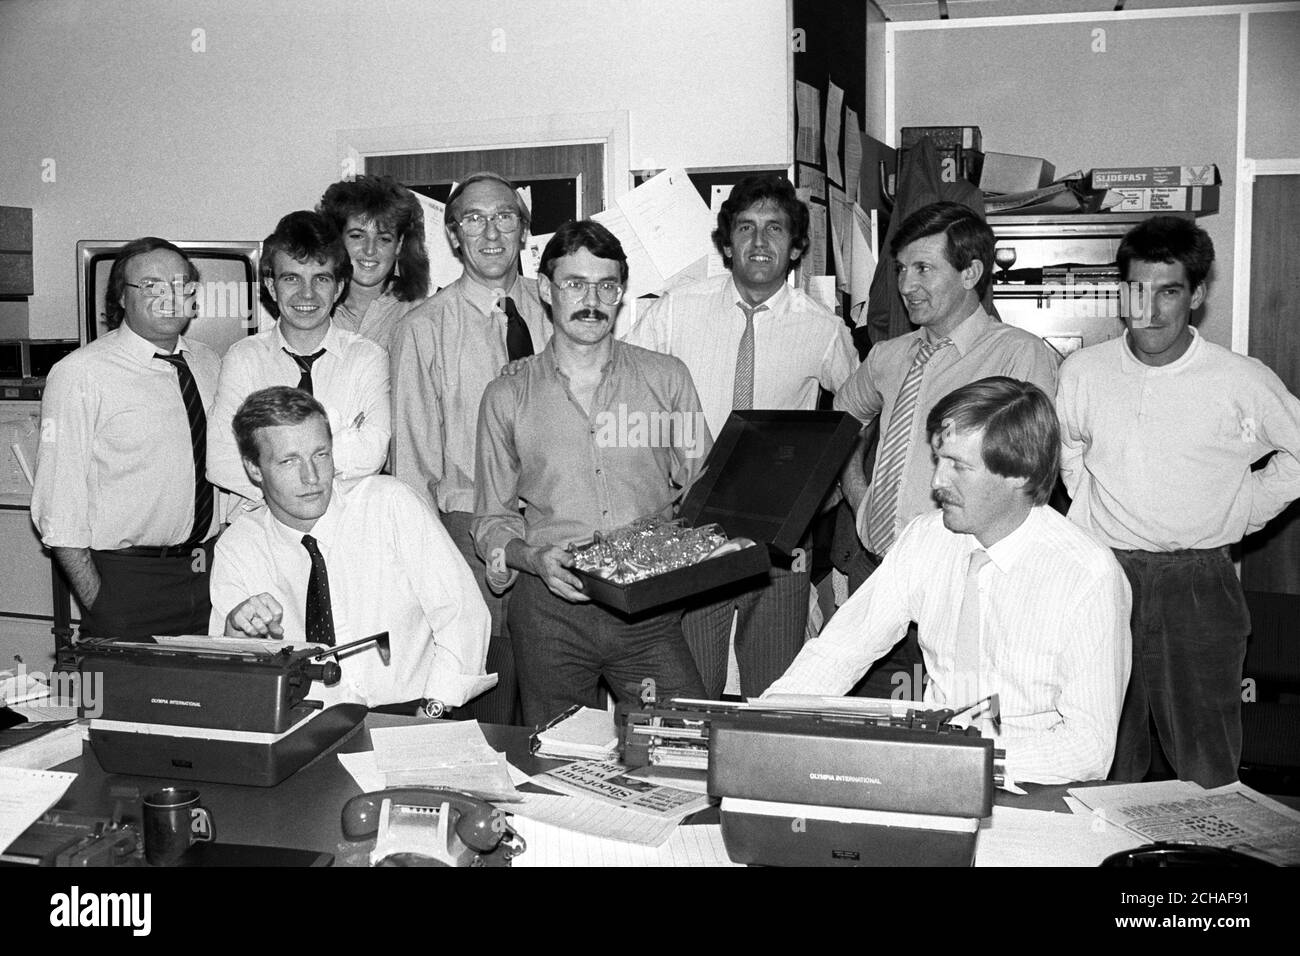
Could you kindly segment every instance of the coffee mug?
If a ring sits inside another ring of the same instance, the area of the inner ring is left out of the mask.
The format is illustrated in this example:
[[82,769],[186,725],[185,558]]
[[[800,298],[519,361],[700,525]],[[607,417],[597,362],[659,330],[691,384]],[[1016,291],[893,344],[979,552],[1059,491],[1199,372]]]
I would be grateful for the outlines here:
[[210,842],[215,838],[210,811],[199,805],[199,792],[191,789],[166,788],[146,795],[143,802],[145,857],[148,863],[155,866],[171,866],[177,864],[193,843]]

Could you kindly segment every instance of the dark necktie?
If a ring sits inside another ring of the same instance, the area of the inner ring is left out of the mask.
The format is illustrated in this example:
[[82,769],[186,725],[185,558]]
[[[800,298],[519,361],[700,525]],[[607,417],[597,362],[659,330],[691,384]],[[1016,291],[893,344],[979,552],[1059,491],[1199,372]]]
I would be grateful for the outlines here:
[[315,538],[310,535],[304,535],[301,542],[311,557],[312,568],[307,591],[305,610],[305,623],[306,637],[309,642],[335,645],[335,635],[327,568]]
[[211,524],[214,507],[214,494],[212,485],[206,480],[206,417],[201,396],[195,380],[182,353],[173,354],[155,353],[154,358],[163,360],[174,367],[177,371],[178,381],[189,424],[195,477],[194,510],[194,524],[189,538],[184,544],[193,544],[203,541]]
[[314,394],[311,370],[315,361],[325,354],[326,349],[322,348],[310,355],[299,355],[284,347],[283,351],[293,359],[301,371],[301,376],[297,387],[310,394]]
[[506,297],[501,304],[507,318],[506,342],[509,361],[512,361],[534,355],[534,349],[530,333],[524,320],[512,298]]

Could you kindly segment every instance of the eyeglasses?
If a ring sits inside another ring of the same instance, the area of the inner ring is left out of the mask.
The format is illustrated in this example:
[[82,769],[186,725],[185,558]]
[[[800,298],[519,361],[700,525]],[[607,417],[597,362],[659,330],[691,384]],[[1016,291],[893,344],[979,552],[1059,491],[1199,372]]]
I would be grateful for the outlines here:
[[158,298],[173,292],[187,296],[194,295],[196,283],[183,281],[179,278],[172,282],[159,279],[144,279],[138,283],[125,282],[124,285],[140,290],[145,296],[152,298]]
[[520,215],[517,211],[509,210],[494,213],[486,216],[479,213],[472,213],[460,218],[459,223],[465,234],[472,236],[478,236],[484,232],[489,222],[493,223],[500,232],[507,233],[514,232],[520,227],[521,221]]
[[609,306],[618,303],[624,291],[620,283],[610,280],[602,280],[591,282],[575,278],[569,278],[552,283],[568,301],[575,302],[581,301],[586,297],[588,289],[594,287],[599,301],[603,304]]

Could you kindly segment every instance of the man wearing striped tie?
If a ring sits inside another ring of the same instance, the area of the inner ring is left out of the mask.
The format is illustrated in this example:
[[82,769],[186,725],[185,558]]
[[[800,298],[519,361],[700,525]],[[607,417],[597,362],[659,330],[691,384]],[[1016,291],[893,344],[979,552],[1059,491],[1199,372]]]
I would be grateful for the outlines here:
[[[888,553],[900,531],[913,517],[933,511],[930,451],[923,432],[926,416],[939,399],[954,389],[987,376],[1001,375],[1036,385],[1049,395],[1055,394],[1057,357],[1037,336],[993,319],[980,304],[993,276],[994,234],[988,225],[968,207],[951,201],[927,205],[904,220],[891,243],[899,289],[915,332],[875,344],[860,368],[836,395],[835,408],[851,413],[864,424],[864,441],[847,463],[840,482],[847,501],[856,510],[858,534],[866,550],[850,569],[850,590],[855,590]],[[869,676],[862,692],[874,697],[919,696],[921,658],[913,631]],[[864,465],[868,436],[878,423],[879,439],[872,478],[868,485]]]
[[213,490],[205,477],[207,413],[216,391],[219,357],[210,349],[181,335],[196,310],[197,269],[174,244],[148,236],[125,245],[111,268],[106,295],[105,333],[56,364],[49,375],[42,406],[42,429],[31,509],[44,544],[52,549],[82,608],[81,636],[138,638],[156,634],[206,634],[209,609],[208,584],[216,522]]
[[1130,587],[1114,555],[1099,541],[1046,504],[1058,474],[1059,428],[1051,400],[1037,386],[1005,377],[989,377],[960,388],[940,400],[927,415],[924,434],[934,461],[930,487],[942,510],[911,519],[873,575],[832,618],[818,639],[810,641],[769,694],[844,694],[916,621],[929,678],[923,698],[932,705],[960,710],[996,693],[998,722],[985,720],[981,729],[1006,750],[1007,775],[1022,782],[1059,783],[1104,778],[1114,756],[1120,711],[1130,671]]
[[[684,361],[696,384],[711,433],[718,435],[733,409],[811,410],[817,408],[822,388],[835,394],[859,365],[845,322],[786,281],[809,244],[809,213],[789,182],[775,174],[749,176],[737,183],[719,212],[712,239],[730,273],[669,291],[646,310],[625,340],[630,343],[671,355]],[[683,622],[687,639],[710,697],[720,696],[726,684],[729,640],[733,634],[741,691],[746,696],[758,696],[789,664],[803,644],[808,624],[811,562],[805,546],[790,566],[774,568],[766,586],[735,591],[687,613]]]
[[387,459],[391,414],[388,359],[383,346],[333,323],[334,308],[346,291],[352,266],[341,236],[331,221],[316,212],[298,211],[284,216],[263,243],[261,264],[263,305],[279,319],[274,326],[233,344],[225,354],[208,436],[208,478],[241,498],[229,511],[232,519],[260,507],[264,494],[247,476],[230,426],[238,406],[254,391],[276,385],[297,387],[313,395],[326,409],[333,438],[333,455],[339,479],[347,483],[380,471]]

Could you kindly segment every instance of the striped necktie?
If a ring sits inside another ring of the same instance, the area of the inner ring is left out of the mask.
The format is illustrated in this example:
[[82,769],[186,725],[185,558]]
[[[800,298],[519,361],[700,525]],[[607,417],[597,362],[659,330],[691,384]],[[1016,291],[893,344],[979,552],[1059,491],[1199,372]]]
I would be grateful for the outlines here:
[[901,481],[910,449],[910,439],[925,367],[934,354],[951,343],[950,339],[944,338],[934,343],[923,340],[900,388],[887,429],[878,449],[876,475],[873,483],[868,523],[868,549],[882,557],[894,543]]
[[754,408],[754,391],[755,352],[754,343],[754,317],[757,312],[769,309],[765,304],[751,308],[738,301],[737,305],[746,316],[746,325],[738,348],[733,389],[732,410],[744,410]]
[[214,494],[212,485],[206,480],[206,417],[201,396],[192,372],[183,354],[177,351],[173,354],[155,353],[154,357],[171,365],[176,369],[179,385],[189,424],[195,479],[194,510],[194,523],[190,536],[184,544],[195,544],[203,541],[211,524],[214,508]]
[[991,561],[987,552],[981,549],[971,551],[956,629],[954,675],[954,683],[949,692],[948,705],[955,707],[963,707],[981,699],[983,695],[980,688],[981,650],[981,605],[978,580],[980,570]]
[[308,584],[305,607],[305,630],[307,641],[333,646],[335,642],[335,632],[327,568],[316,539],[306,533],[301,540],[311,559],[312,568]]
[[507,318],[506,340],[508,359],[512,361],[534,355],[534,349],[530,333],[525,322],[514,301],[511,297],[505,297],[502,303],[502,308]]
[[313,390],[312,369],[314,362],[324,355],[326,350],[322,348],[310,355],[303,355],[292,352],[287,348],[282,350],[293,359],[300,369],[301,375],[297,388],[310,394],[314,394]]

